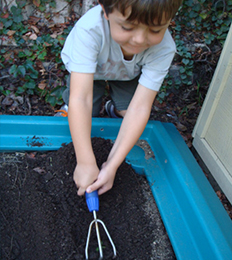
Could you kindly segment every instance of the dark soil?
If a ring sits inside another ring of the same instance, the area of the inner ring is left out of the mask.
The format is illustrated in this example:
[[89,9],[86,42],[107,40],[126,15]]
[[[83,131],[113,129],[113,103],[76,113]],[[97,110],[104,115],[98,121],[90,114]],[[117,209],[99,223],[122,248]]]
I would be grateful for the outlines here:
[[[76,162],[72,142],[56,151],[45,153],[30,153],[0,154],[0,196],[1,210],[0,218],[1,224],[0,228],[1,234],[1,253],[0,257],[2,260],[9,259],[25,260],[34,259],[38,260],[79,259],[85,259],[84,252],[89,224],[93,219],[92,213],[88,211],[84,197],[77,196],[77,190],[73,181],[72,175]],[[124,260],[176,259],[145,177],[136,174],[128,164],[123,162],[118,170],[113,188],[108,192],[100,196],[100,209],[97,215],[105,224],[115,244],[117,251],[117,259]],[[92,144],[99,168],[106,159],[111,147],[111,141],[93,137]],[[112,248],[102,228],[100,230],[103,246],[104,259],[112,259]],[[89,252],[89,259],[98,259],[96,236],[94,231],[91,236]]]
[[[232,219],[232,206],[213,178],[208,170],[192,146],[192,132],[201,108],[201,104],[197,102],[196,90],[193,86],[189,86],[172,92],[167,96],[166,101],[161,104],[156,99],[153,105],[150,117],[150,120],[157,120],[163,122],[169,122],[174,124],[197,160],[206,176],[213,187],[216,193],[231,219]],[[0,114],[9,115],[30,115],[34,116],[38,115],[43,116],[52,116],[56,113],[55,111],[61,107],[53,107],[47,103],[46,103],[44,99],[37,96],[25,96],[17,97],[13,94],[7,97],[0,96],[1,109]],[[203,100],[207,91],[207,85],[204,85],[201,89],[200,95],[202,100]],[[100,117],[108,117],[103,106],[101,112]],[[103,100],[103,105],[110,98],[107,95]],[[208,85],[211,79],[208,75],[207,80]],[[19,103],[17,100],[21,98]],[[199,70],[203,67],[201,66]]]

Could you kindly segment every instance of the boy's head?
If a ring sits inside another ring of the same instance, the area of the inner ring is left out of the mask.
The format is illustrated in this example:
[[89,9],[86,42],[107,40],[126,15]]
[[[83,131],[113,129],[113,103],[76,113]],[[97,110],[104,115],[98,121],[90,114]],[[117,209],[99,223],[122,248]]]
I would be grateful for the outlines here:
[[179,7],[182,1],[183,0],[99,0],[99,2],[102,7],[104,13],[104,17],[109,21],[111,37],[114,41],[120,45],[124,58],[129,60],[132,59],[133,55],[140,53],[151,47],[160,43],[163,39],[166,31],[172,18],[173,18]]
[[167,21],[172,19],[175,15],[179,8],[183,0],[99,0],[99,2],[103,7],[107,16],[115,10],[119,11],[124,17],[129,7],[131,10],[130,15],[127,17],[127,21],[133,22],[134,21],[150,26],[154,25],[154,21],[160,25],[164,16]]

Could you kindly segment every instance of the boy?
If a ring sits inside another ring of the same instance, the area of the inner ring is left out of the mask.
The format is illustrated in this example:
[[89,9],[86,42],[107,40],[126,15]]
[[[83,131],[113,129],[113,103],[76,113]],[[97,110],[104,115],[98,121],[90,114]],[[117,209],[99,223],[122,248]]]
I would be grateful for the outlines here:
[[[181,4],[182,0],[99,0],[99,5],[91,9],[82,17],[78,21],[68,36],[61,54],[64,63],[67,69],[71,73],[70,84],[70,94],[66,92],[63,96],[66,104],[68,103],[68,120],[76,155],[77,163],[74,173],[74,180],[78,189],[78,195],[97,190],[100,195],[112,188],[116,172],[118,168],[141,135],[146,125],[150,115],[151,107],[164,78],[167,73],[175,53],[175,44],[167,29],[171,20],[174,16]],[[109,83],[112,102],[107,104],[107,110],[113,117],[118,116],[123,117],[119,133],[107,159],[100,169],[97,167],[91,144],[91,116],[98,116],[100,109],[102,97],[104,93],[106,79]]]

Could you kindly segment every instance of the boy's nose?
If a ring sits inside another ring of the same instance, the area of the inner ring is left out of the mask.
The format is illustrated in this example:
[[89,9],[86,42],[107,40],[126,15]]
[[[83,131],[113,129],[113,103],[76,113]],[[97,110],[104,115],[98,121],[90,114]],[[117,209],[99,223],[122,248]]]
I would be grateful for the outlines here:
[[137,30],[135,33],[135,34],[133,38],[134,43],[139,45],[144,43],[146,40],[146,32],[143,30]]

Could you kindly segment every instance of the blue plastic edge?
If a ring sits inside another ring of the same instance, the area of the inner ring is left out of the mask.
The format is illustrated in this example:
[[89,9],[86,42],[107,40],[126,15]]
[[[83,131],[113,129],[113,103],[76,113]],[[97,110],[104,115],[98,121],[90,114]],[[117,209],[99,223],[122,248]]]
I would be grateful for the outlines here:
[[[231,259],[232,255],[232,222],[195,159],[181,136],[173,125],[169,123],[163,123],[156,121],[149,121],[140,139],[146,140],[149,144],[156,158],[145,159],[144,152],[136,145],[129,154],[126,159],[139,174],[144,173],[148,181],[177,258],[177,259],[190,260],[203,259],[208,260]],[[71,142],[71,138],[69,130],[67,118],[62,118],[42,116],[12,116],[2,115],[0,118],[0,152],[11,151],[39,151],[56,150],[60,148],[62,144]],[[92,136],[108,139],[115,139],[121,124],[121,119],[93,118],[92,123]]]

